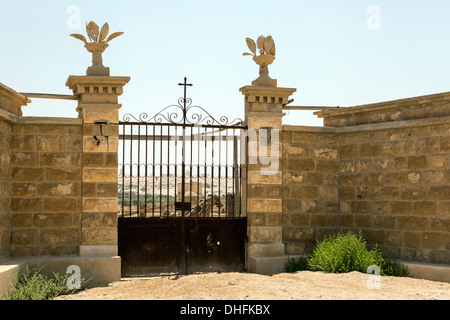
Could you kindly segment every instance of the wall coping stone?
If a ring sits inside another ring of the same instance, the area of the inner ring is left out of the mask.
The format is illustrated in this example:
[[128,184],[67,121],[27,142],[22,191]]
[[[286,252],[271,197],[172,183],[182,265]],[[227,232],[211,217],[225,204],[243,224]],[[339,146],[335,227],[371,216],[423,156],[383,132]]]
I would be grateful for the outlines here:
[[377,111],[389,109],[398,109],[402,108],[416,107],[421,104],[428,103],[432,103],[446,101],[444,102],[450,101],[450,92],[443,92],[445,93],[440,93],[399,99],[388,101],[367,104],[348,107],[342,107],[338,109],[327,109],[315,112],[313,113],[320,118],[324,118],[338,116],[367,112],[373,111]]
[[26,105],[32,101],[22,94],[16,91],[0,82],[0,108],[8,112],[18,116],[22,115],[21,107]]
[[420,119],[406,120],[401,121],[389,122],[366,124],[344,127],[321,127],[305,126],[287,125],[283,125],[283,131],[291,131],[314,132],[337,133],[345,133],[358,131],[373,130],[381,130],[402,128],[409,127],[414,127],[427,126],[437,124],[450,123],[450,116],[446,116],[444,117],[440,117]]

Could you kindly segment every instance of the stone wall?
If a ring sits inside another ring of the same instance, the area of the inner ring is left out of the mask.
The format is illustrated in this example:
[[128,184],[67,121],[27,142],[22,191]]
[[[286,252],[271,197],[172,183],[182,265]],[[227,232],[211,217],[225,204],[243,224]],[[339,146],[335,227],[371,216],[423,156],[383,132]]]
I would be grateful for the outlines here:
[[450,132],[448,123],[441,124],[437,123],[378,130],[369,130],[358,133],[345,133],[340,136],[340,166],[339,170],[342,228],[361,229],[370,243],[379,243],[387,252],[406,260],[426,261],[436,263],[450,263],[450,177],[449,172]]
[[131,79],[127,77],[108,77],[70,76],[66,84],[72,90],[77,100],[78,118],[34,117],[23,117],[21,108],[31,101],[27,97],[0,83],[0,259],[37,256],[72,256],[117,255],[117,235],[118,111],[121,106],[118,102],[118,96],[123,92],[122,87]]
[[21,107],[27,105],[30,101],[28,98],[18,93],[0,82],[0,260],[7,259],[10,255],[11,212],[10,208],[11,188],[11,166],[13,154],[12,145],[12,141],[13,127],[17,120],[22,114]]
[[330,111],[317,112],[319,116],[324,118],[325,128],[315,128],[283,126],[283,238],[287,254],[310,252],[313,241],[338,230],[361,231],[370,244],[378,243],[385,252],[400,259],[450,264],[450,106],[447,102],[450,97],[449,93],[435,95],[426,96]]
[[11,213],[11,257],[23,256],[64,255],[77,254],[81,239],[80,227],[81,223],[81,176],[82,150],[81,121],[77,119],[68,119],[22,118],[27,121],[20,121],[12,126],[11,193],[10,207]]
[[10,181],[11,168],[10,170],[11,156],[11,127],[10,123],[4,120],[0,120],[0,260],[1,260],[9,256],[9,242],[10,222],[9,201],[11,184]]
[[286,247],[286,254],[303,254],[311,251],[316,239],[320,239],[329,234],[337,232],[338,224],[338,177],[337,173],[339,154],[337,134],[326,128],[315,128],[288,126],[283,126],[282,142],[283,146],[283,160],[282,164],[283,172],[283,240]]

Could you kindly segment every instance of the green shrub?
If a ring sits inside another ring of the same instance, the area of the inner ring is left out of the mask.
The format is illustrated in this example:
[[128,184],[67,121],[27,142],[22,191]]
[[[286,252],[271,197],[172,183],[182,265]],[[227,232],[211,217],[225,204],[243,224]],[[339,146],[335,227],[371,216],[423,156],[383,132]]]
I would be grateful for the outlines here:
[[355,271],[366,273],[369,266],[375,265],[380,268],[380,275],[399,276],[410,276],[406,267],[393,259],[386,259],[380,249],[376,246],[369,251],[366,246],[366,242],[363,238],[361,232],[355,234],[350,231],[345,234],[341,233],[329,237],[317,242],[312,254],[309,258],[301,257],[297,260],[290,258],[285,265],[285,272],[292,272],[305,270],[318,271],[323,271],[329,273],[345,273]]
[[381,275],[385,275],[385,267],[386,263],[381,252],[377,246],[373,249],[369,251],[366,247],[366,242],[362,237],[361,233],[355,234],[349,232],[346,234],[340,234],[330,237],[318,242],[308,262],[309,269],[313,271],[322,271],[330,273],[344,273],[353,271],[366,272],[367,268],[372,265],[380,267]]
[[288,258],[288,260],[284,267],[284,269],[286,272],[290,272],[303,271],[308,270],[308,258],[304,256],[300,256],[297,260],[294,258]]
[[[72,294],[80,290],[78,289],[69,289],[67,285],[67,281],[71,274],[61,274],[53,273],[53,278],[50,278],[40,273],[41,269],[29,269],[27,266],[26,272],[19,275],[18,280],[14,287],[9,292],[5,298],[5,300],[49,300],[60,295]],[[81,285],[84,286],[88,282],[81,278]]]

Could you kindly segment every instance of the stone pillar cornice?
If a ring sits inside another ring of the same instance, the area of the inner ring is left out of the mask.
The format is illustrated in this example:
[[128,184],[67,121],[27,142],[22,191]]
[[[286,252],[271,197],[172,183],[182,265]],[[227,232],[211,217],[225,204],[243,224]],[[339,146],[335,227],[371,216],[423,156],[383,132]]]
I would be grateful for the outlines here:
[[21,107],[26,105],[32,101],[22,94],[17,92],[4,84],[0,83],[0,109],[4,110],[14,115],[18,116],[22,116],[22,112]]

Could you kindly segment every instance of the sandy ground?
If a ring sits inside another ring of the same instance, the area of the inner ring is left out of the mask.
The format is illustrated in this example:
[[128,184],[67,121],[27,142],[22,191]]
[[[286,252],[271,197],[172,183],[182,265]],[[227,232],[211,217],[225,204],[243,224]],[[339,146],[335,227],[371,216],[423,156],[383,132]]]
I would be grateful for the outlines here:
[[101,287],[89,289],[72,295],[58,297],[54,300],[199,300],[450,300],[450,283],[431,281],[411,278],[395,277],[379,277],[357,272],[342,274],[329,274],[321,272],[302,271],[295,273],[285,273],[268,276],[249,273],[210,273],[181,276],[162,276],[143,279],[135,278],[125,278],[121,281],[112,283],[109,287]]

